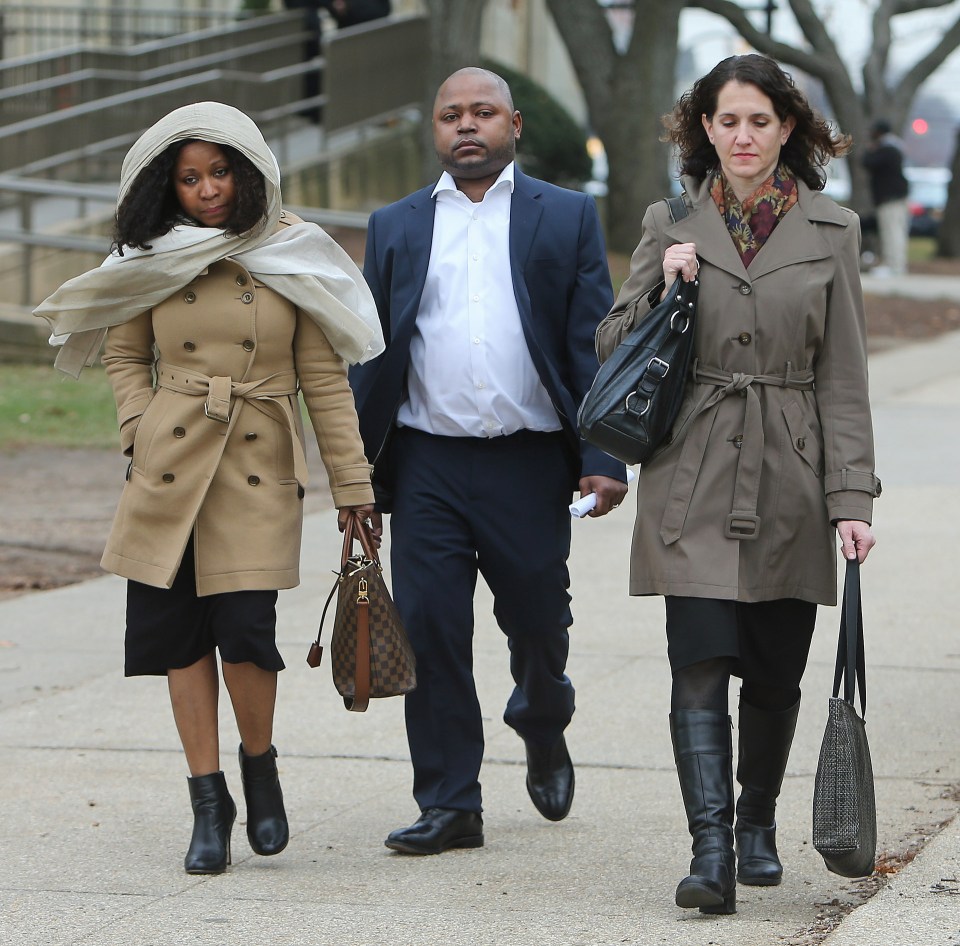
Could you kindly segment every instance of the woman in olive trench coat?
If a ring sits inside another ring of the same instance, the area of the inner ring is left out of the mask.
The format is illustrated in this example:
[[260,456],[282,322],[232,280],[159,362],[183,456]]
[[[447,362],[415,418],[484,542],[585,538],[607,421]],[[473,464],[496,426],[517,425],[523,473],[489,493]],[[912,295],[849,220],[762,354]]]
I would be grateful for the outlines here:
[[[873,498],[878,495],[867,384],[865,325],[859,273],[860,234],[858,217],[823,195],[819,161],[846,149],[772,60],[752,55],[724,60],[683,97],[666,123],[679,152],[688,214],[674,222],[663,200],[647,209],[628,279],[597,335],[597,353],[603,361],[677,277],[700,280],[693,367],[678,418],[667,440],[641,470],[631,561],[630,594],[666,596],[668,649],[673,677],[671,732],[695,856],[677,891],[676,904],[712,913],[735,913],[735,884],[776,885],[783,874],[775,843],[775,808],[799,711],[800,686],[818,604],[836,604],[836,536],[839,529],[845,556],[863,559],[874,542],[870,527]],[[741,787],[733,829],[732,742],[726,691],[731,673],[742,677],[737,777]]]
[[174,715],[187,760],[194,828],[184,867],[191,874],[220,873],[230,861],[230,837],[237,810],[219,765],[217,650],[240,733],[239,756],[250,846],[260,855],[278,854],[290,837],[272,739],[277,673],[284,666],[275,642],[277,590],[297,585],[306,466],[298,393],[302,394],[325,466],[341,530],[351,514],[365,519],[373,510],[373,492],[345,367],[383,350],[374,302],[355,264],[318,228],[280,210],[279,174],[275,159],[252,121],[236,109],[214,102],[176,109],[151,128],[131,147],[123,166],[114,252],[101,267],[66,283],[37,309],[66,340],[56,365],[75,375],[107,339],[103,361],[115,393],[123,453],[130,458],[127,479],[102,561],[104,568],[128,579],[126,674],[166,674]]

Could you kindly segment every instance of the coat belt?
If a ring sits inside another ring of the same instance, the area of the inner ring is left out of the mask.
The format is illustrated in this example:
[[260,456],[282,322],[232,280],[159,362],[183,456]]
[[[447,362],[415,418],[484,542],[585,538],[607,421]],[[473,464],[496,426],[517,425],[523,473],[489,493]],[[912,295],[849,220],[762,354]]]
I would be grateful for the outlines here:
[[291,440],[294,462],[294,474],[298,483],[305,487],[308,481],[307,463],[294,415],[290,405],[289,396],[297,394],[298,389],[296,372],[292,370],[281,371],[255,381],[235,381],[229,376],[209,376],[197,371],[160,361],[157,366],[157,382],[159,387],[193,396],[206,396],[204,410],[208,419],[227,424],[231,424],[231,410],[233,399],[241,398],[274,419],[273,415],[263,408],[268,403],[279,409]]
[[695,384],[713,386],[715,390],[706,396],[691,419],[690,433],[685,440],[672,482],[660,528],[660,536],[666,545],[671,545],[680,538],[717,412],[716,408],[720,401],[734,392],[744,392],[743,438],[738,459],[732,509],[726,520],[725,534],[728,538],[741,540],[756,539],[762,522],[757,514],[757,506],[764,449],[764,438],[760,400],[753,386],[760,384],[800,390],[812,390],[814,386],[813,370],[793,371],[789,366],[784,374],[750,374],[728,371],[694,362],[692,376]]

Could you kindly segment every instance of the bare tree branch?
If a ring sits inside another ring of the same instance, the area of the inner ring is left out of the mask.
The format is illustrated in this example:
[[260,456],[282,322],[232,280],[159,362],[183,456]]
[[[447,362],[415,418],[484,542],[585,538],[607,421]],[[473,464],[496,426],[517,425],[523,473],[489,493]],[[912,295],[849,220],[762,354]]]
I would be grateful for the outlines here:
[[921,59],[915,63],[899,81],[894,97],[895,101],[906,110],[921,84],[933,73],[960,44],[960,19],[959,17],[943,35],[939,43]]

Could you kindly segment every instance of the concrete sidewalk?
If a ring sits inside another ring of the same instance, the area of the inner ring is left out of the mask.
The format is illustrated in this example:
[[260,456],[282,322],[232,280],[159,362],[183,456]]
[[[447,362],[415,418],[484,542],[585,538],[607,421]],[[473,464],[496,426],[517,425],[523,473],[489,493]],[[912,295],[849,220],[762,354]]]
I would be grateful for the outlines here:
[[[221,877],[188,877],[181,867],[191,828],[185,770],[162,679],[122,679],[123,582],[113,577],[0,602],[0,792],[5,801],[0,829],[0,944],[14,946],[259,946],[265,944],[539,946],[543,944],[637,944],[759,946],[818,942],[836,914],[863,901],[877,881],[845,881],[828,873],[810,843],[813,778],[832,679],[838,611],[821,608],[797,736],[779,808],[780,846],[787,873],[781,888],[739,888],[736,917],[707,917],[673,906],[674,886],[687,870],[689,849],[667,726],[669,688],[660,599],[629,599],[626,593],[632,501],[606,520],[574,522],[572,677],[578,689],[578,710],[568,738],[578,771],[577,797],[568,820],[555,825],[538,817],[525,794],[522,742],[499,719],[510,688],[506,648],[484,590],[478,595],[476,661],[488,741],[484,771],[486,848],[421,859],[395,855],[382,846],[387,832],[415,819],[400,700],[376,702],[364,716],[346,713],[331,684],[328,665],[313,671],[303,662],[340,552],[333,512],[307,517],[302,587],[280,597],[280,645],[289,668],[281,677],[276,737],[293,838],[278,858],[256,858],[245,841],[242,807],[233,838],[233,866]],[[958,588],[955,547],[960,452],[960,332],[874,356],[872,386],[883,497],[877,502],[875,527],[880,541],[863,574],[869,690],[868,718],[878,794],[881,865],[895,871],[922,836],[937,835],[882,891],[850,914],[825,941],[831,946],[946,946],[960,943],[960,818],[960,787]],[[236,798],[241,799],[232,714],[223,703],[222,764]]]

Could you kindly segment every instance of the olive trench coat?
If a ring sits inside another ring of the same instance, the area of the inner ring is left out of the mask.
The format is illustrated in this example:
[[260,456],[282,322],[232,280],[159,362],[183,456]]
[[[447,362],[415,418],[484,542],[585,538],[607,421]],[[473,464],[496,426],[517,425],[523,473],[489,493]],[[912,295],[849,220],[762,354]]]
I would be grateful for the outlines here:
[[825,604],[836,603],[836,519],[872,520],[872,499],[879,494],[868,394],[865,323],[859,272],[860,230],[857,216],[799,182],[799,202],[784,216],[747,270],[709,193],[709,182],[683,179],[691,204],[688,216],[674,223],[663,200],[648,208],[629,275],[610,314],[597,329],[597,353],[603,361],[650,308],[649,293],[660,296],[663,253],[671,244],[693,242],[697,247],[700,284],[693,367],[679,416],[667,441],[642,468],[638,481],[638,511],[632,546],[630,592],[753,601],[794,598]]
[[[116,397],[123,452],[132,460],[101,565],[108,571],[156,587],[171,587],[191,532],[194,536],[197,592],[201,596],[230,591],[290,588],[298,584],[304,486],[307,478],[297,388],[302,391],[337,507],[372,503],[371,468],[364,456],[345,365],[317,324],[231,259],[215,263],[192,282],[152,310],[108,331],[103,360]],[[298,220],[287,214],[280,225]]]

